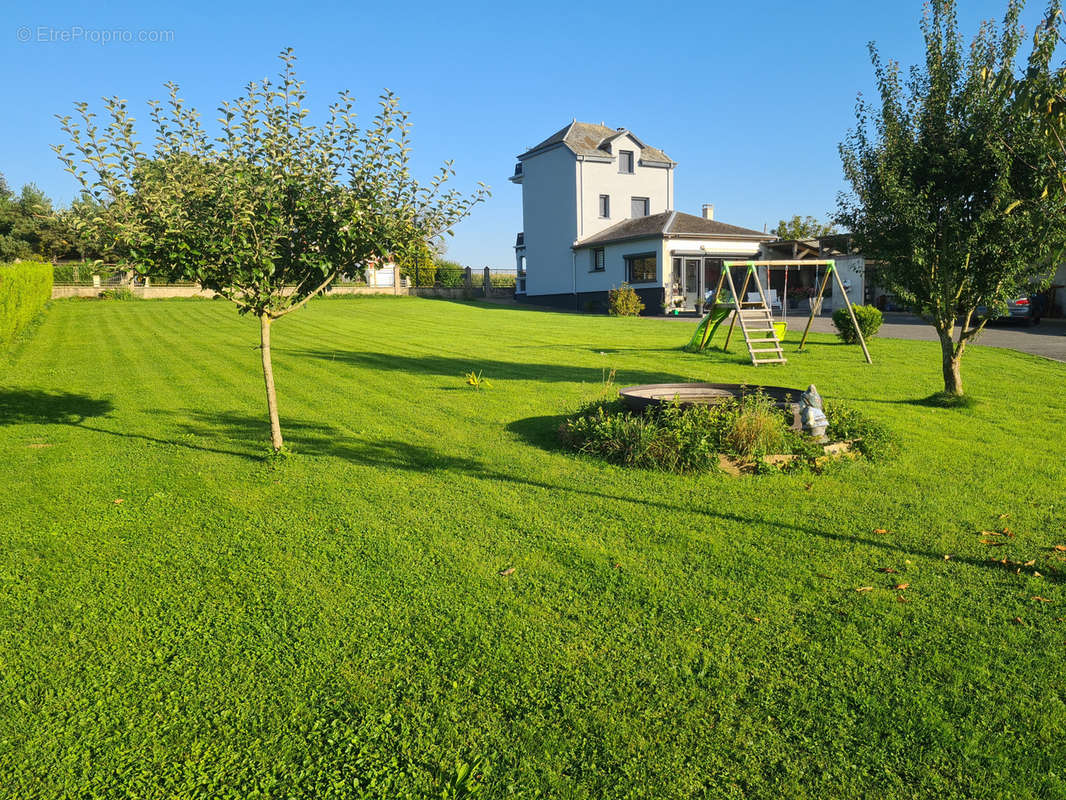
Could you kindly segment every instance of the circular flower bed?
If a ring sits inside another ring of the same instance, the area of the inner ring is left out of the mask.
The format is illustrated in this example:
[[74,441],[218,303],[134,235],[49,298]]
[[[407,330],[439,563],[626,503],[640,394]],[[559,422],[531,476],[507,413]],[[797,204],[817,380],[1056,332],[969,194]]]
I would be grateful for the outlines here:
[[831,460],[842,456],[876,458],[890,451],[892,441],[886,429],[873,419],[838,401],[826,401],[824,410],[829,422],[823,442],[794,429],[793,413],[759,391],[711,405],[683,403],[677,399],[635,412],[618,399],[600,399],[587,405],[563,422],[558,431],[563,445],[578,452],[596,455],[610,462],[626,466],[683,473],[720,469],[734,474],[801,469],[822,469]]

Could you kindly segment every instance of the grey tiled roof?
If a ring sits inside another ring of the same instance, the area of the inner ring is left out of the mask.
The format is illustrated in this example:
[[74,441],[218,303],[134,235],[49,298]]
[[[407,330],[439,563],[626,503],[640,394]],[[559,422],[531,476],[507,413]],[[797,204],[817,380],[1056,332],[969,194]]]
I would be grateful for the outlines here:
[[[609,158],[613,155],[608,149],[612,140],[622,134],[628,134],[639,141],[636,136],[626,129],[615,129],[603,125],[579,122],[575,120],[562,129],[517,157],[522,159],[555,145],[562,143],[577,155]],[[674,163],[665,153],[657,148],[646,146],[641,142],[641,159],[648,162],[665,163]]]
[[626,220],[582,240],[576,246],[582,247],[632,239],[660,236],[666,237],[729,238],[757,239],[765,242],[777,238],[769,234],[677,211],[668,211],[657,214]]

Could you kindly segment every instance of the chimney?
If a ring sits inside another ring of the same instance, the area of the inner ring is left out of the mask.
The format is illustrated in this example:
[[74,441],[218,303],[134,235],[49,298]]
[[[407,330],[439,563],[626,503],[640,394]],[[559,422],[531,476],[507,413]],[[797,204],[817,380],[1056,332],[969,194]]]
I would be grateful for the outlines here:
[[707,220],[714,220],[714,204],[702,204],[702,217]]

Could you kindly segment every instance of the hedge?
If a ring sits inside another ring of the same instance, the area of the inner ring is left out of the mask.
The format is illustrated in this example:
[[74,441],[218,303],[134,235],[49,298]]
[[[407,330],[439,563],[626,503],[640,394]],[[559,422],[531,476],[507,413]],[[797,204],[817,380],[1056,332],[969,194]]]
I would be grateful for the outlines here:
[[89,286],[93,285],[93,275],[107,274],[92,261],[70,262],[53,265],[53,279],[56,284],[83,285]]
[[51,296],[53,283],[52,264],[25,261],[0,265],[0,349],[6,348],[18,332],[22,330],[42,309]]

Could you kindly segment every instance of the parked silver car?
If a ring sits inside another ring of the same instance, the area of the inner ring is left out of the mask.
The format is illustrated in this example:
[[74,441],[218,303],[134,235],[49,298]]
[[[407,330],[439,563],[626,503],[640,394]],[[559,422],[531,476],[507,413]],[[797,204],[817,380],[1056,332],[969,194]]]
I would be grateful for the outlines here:
[[1017,320],[1029,325],[1039,324],[1042,314],[1042,299],[1037,295],[1026,295],[1008,301],[1005,313],[989,313],[989,309],[984,306],[978,306],[977,314],[981,317],[989,316],[989,321],[1004,320]]

